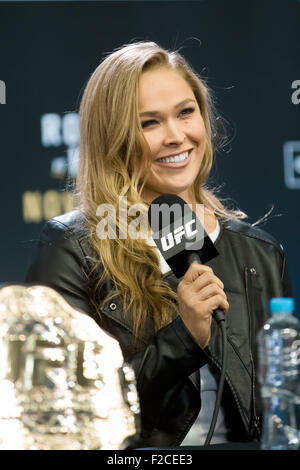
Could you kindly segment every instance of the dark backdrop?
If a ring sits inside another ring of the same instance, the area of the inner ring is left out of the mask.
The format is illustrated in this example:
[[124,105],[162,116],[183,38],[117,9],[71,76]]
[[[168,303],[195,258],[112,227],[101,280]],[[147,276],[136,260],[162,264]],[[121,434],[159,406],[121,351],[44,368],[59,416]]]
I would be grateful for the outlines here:
[[232,198],[236,205],[247,213],[251,224],[275,206],[268,222],[261,226],[274,235],[283,245],[286,251],[299,315],[299,234],[300,146],[300,67],[300,2],[295,0],[221,0],[195,1],[48,2],[0,2],[0,81],[1,228],[0,239],[1,259],[0,282],[23,282],[33,246],[46,219],[72,208],[67,194],[63,192],[66,176],[76,174],[76,148],[78,144],[77,113],[82,90],[90,75],[105,53],[129,41],[149,39],[156,41],[166,48],[182,47],[181,51],[198,72],[206,79],[214,91],[218,108],[229,123],[230,145],[217,155],[213,175],[215,184],[223,184],[222,195]]

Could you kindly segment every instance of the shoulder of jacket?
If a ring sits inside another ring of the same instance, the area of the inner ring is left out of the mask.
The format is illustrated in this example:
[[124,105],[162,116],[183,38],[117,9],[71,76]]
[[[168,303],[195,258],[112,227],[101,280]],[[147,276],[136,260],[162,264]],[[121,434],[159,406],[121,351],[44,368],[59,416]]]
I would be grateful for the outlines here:
[[67,239],[71,238],[80,239],[86,238],[88,235],[88,231],[87,222],[85,217],[83,213],[78,210],[74,210],[69,212],[51,219],[44,225],[43,233],[51,236],[52,241],[57,241],[62,238]]
[[283,248],[282,246],[272,235],[258,227],[250,224],[246,222],[239,220],[235,220],[229,219],[222,222],[225,229],[227,231],[234,233],[266,243],[274,246],[282,252]]

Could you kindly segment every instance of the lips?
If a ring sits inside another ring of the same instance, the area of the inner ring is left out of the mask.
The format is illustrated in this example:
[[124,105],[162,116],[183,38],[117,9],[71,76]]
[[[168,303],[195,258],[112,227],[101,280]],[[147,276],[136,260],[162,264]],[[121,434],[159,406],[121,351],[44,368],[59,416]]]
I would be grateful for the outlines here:
[[180,152],[176,152],[176,153],[163,156],[158,157],[154,160],[156,161],[160,159],[175,157],[179,155],[181,155],[187,152],[190,154],[193,149],[188,149],[184,150]]
[[[155,163],[161,166],[168,168],[177,169],[182,168],[188,165],[191,159],[191,154],[193,149],[189,149],[189,150],[177,153],[172,155],[168,155],[164,157],[159,157],[159,158],[155,160]],[[184,153],[188,152],[188,156],[185,160],[177,162],[164,161],[158,160],[161,158],[169,158],[184,154]]]

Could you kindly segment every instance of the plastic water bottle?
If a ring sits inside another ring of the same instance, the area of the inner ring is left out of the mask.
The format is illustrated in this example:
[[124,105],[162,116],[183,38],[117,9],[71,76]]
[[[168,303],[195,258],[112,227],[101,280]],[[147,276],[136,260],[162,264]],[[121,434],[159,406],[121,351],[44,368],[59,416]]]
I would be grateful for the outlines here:
[[261,390],[261,395],[263,407],[263,418],[261,448],[267,450],[281,450],[300,449],[300,323],[294,315],[294,300],[290,298],[272,298],[270,302],[270,310],[271,316],[258,335],[258,357],[259,363],[258,374]]

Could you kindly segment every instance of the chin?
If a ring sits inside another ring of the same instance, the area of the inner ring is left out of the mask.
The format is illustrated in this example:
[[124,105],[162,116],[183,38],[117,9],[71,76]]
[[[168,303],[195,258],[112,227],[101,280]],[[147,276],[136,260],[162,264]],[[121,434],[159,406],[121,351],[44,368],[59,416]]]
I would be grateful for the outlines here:
[[177,186],[171,187],[167,190],[163,191],[166,193],[172,193],[180,196],[181,194],[185,195],[189,193],[193,188],[193,182],[192,184],[183,186]]

